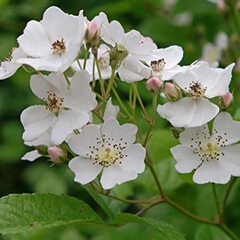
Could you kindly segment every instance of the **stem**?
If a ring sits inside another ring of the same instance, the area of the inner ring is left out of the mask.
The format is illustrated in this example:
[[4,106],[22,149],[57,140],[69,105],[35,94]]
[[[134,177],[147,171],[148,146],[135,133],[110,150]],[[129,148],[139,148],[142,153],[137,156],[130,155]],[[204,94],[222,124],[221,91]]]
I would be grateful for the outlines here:
[[99,77],[100,87],[102,96],[105,96],[105,89],[104,82],[102,78],[101,71],[98,60],[96,56],[94,56],[94,61],[96,64],[97,69]]
[[225,194],[221,208],[221,212],[223,215],[223,212],[227,203],[227,201],[229,197],[231,191],[235,182],[236,182],[237,178],[235,177],[234,177],[231,179]]
[[143,112],[145,116],[145,117],[149,123],[151,121],[149,116],[143,103],[139,93],[137,87],[135,83],[132,84],[134,90],[136,94],[136,96]]
[[212,186],[213,194],[215,202],[218,215],[218,220],[220,224],[223,223],[222,215],[221,212],[220,205],[217,194],[216,187],[214,183],[212,183]]
[[231,240],[239,240],[239,237],[234,233],[225,225],[224,224],[222,225],[217,226],[224,232],[231,238],[233,239]]
[[115,75],[115,68],[112,68],[112,72],[111,75],[107,88],[105,96],[105,99],[107,99],[113,87]]
[[68,85],[70,86],[70,81],[66,73],[67,72],[63,72],[63,73]]
[[88,59],[89,48],[88,47],[85,51],[84,60],[83,66],[83,70],[87,69],[86,68],[87,59]]

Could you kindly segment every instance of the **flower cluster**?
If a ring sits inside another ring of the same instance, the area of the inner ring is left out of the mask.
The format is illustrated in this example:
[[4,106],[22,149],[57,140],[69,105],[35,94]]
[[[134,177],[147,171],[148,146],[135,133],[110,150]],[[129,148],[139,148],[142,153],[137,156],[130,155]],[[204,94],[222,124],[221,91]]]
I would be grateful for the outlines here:
[[[169,121],[174,128],[186,128],[180,135],[180,145],[174,147],[170,150],[177,162],[176,167],[177,171],[184,173],[197,169],[192,179],[197,183],[205,183],[209,182],[222,183],[228,182],[231,175],[240,177],[240,162],[238,158],[240,148],[238,144],[232,145],[240,140],[240,124],[232,120],[230,115],[225,112],[219,113],[222,109],[226,110],[232,100],[232,94],[228,91],[234,64],[221,68],[215,67],[205,61],[197,61],[187,66],[181,66],[180,62],[183,57],[183,49],[179,46],[170,46],[166,48],[158,48],[151,38],[143,36],[140,32],[133,30],[126,32],[118,21],[110,21],[103,12],[89,21],[80,10],[78,16],[69,15],[56,7],[50,7],[45,12],[41,21],[30,21],[24,30],[22,35],[17,38],[19,46],[13,50],[10,58],[1,63],[0,70],[0,79],[5,79],[12,76],[21,66],[31,68],[34,72],[30,81],[31,90],[40,100],[39,105],[30,106],[21,113],[21,121],[24,128],[23,139],[26,145],[34,147],[34,150],[25,154],[22,159],[32,161],[42,156],[48,156],[54,164],[68,163],[69,167],[75,175],[75,181],[84,184],[91,182],[100,174],[100,183],[104,189],[110,189],[116,185],[136,178],[145,169],[146,145],[149,135],[142,141],[142,136],[137,137],[137,127],[133,118],[124,118],[133,122],[120,125],[118,118],[121,109],[128,113],[127,108],[121,100],[116,90],[119,80],[128,83],[131,89],[129,94],[131,98],[138,99],[145,119],[149,123],[153,124],[154,118],[149,117],[138,92],[135,82],[144,81],[147,89],[154,97],[153,105],[159,116]],[[111,95],[112,91],[122,108],[112,104]],[[210,135],[207,123],[214,119],[212,135]],[[162,97],[163,104],[157,106],[157,97]],[[216,103],[216,98],[220,99],[219,104]]]

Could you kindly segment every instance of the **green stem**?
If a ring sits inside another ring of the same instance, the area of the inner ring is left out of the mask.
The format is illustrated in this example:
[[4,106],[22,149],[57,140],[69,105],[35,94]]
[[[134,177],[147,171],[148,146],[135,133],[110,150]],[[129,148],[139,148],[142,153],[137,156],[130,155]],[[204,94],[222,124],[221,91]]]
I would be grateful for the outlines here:
[[218,215],[218,219],[219,223],[223,223],[222,215],[221,212],[219,200],[217,194],[216,187],[214,183],[212,183],[211,186],[212,186],[213,194],[215,202]]
[[84,61],[83,66],[83,70],[87,69],[86,68],[86,66],[88,58],[89,48],[85,49]]
[[234,233],[225,225],[224,224],[222,225],[217,226],[224,232],[233,240],[239,240],[239,237]]
[[115,68],[112,68],[112,72],[111,75],[107,88],[105,96],[105,99],[108,99],[110,93],[112,89],[114,84],[115,72]]
[[63,73],[68,85],[70,86],[70,81],[65,71],[64,73]]
[[94,61],[96,65],[99,77],[99,78],[101,93],[102,96],[105,96],[105,91],[104,80],[102,78],[101,71],[98,60],[96,56],[94,56]]

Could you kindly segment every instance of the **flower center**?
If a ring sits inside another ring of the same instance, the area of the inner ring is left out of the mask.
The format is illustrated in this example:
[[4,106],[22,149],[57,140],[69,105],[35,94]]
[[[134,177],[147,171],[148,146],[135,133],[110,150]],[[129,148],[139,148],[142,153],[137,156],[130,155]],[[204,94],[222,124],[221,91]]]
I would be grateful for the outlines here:
[[107,54],[103,54],[99,59],[98,61],[100,69],[102,70],[108,68],[110,64],[110,60]]
[[98,164],[104,167],[108,167],[116,163],[121,164],[122,159],[128,155],[122,153],[122,152],[126,147],[127,143],[122,142],[121,143],[122,139],[117,143],[113,144],[114,139],[113,138],[109,138],[107,139],[103,134],[101,141],[98,137],[96,140],[97,140],[97,145],[93,145],[89,146],[89,153],[86,154],[86,156],[93,160],[93,165]]
[[204,88],[201,83],[197,82],[194,82],[190,83],[188,91],[193,97],[203,97],[207,89],[206,87]]
[[61,40],[58,40],[53,43],[51,49],[53,50],[53,54],[58,54],[60,55],[66,51],[66,48],[65,43],[63,37]]
[[162,71],[166,64],[166,63],[163,58],[158,60],[153,61],[152,60],[150,64],[153,72],[158,73]]
[[57,113],[59,112],[62,107],[64,99],[65,98],[61,98],[59,97],[54,93],[52,93],[48,91],[48,95],[46,99],[45,98],[43,99],[46,103],[46,109],[47,109],[52,112]]

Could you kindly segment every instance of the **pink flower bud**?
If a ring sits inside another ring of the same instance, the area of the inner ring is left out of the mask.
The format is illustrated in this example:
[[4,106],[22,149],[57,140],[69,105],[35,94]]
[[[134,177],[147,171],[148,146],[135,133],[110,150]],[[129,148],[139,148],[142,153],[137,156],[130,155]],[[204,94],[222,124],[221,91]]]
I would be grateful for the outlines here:
[[224,108],[228,108],[231,104],[233,100],[233,96],[231,92],[226,93],[224,96],[223,96],[221,100],[222,106]]
[[87,35],[88,41],[90,41],[94,39],[96,36],[97,38],[98,32],[98,27],[95,21],[90,21],[92,22],[89,22],[87,31]]
[[171,101],[176,101],[182,97],[182,94],[180,88],[175,85],[176,84],[168,83],[168,81],[165,85],[165,94],[167,98]]
[[61,148],[54,146],[50,146],[52,147],[49,147],[47,151],[48,151],[49,156],[53,162],[57,163],[61,163],[62,162],[60,158],[64,158],[65,154]]
[[155,92],[159,92],[161,89],[163,85],[163,82],[157,77],[151,77],[151,78],[147,80],[146,84],[146,88],[150,91]]

